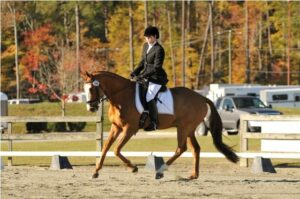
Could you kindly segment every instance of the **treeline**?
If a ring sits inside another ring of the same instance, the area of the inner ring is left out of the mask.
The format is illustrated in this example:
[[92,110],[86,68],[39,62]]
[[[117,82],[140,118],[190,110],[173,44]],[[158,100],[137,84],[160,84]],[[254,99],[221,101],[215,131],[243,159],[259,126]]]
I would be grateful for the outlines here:
[[144,40],[143,34],[144,28],[150,25],[157,26],[161,32],[161,37],[160,41],[166,50],[166,56],[164,66],[170,79],[168,86],[184,86],[195,89],[201,88],[210,83],[247,83],[270,84],[300,84],[300,2],[296,1],[193,1],[81,1],[53,1],[49,2],[37,1],[28,2],[1,2],[1,91],[8,93],[10,97],[38,96],[42,98],[64,100],[68,93],[80,90],[82,86],[79,75],[79,69],[92,71],[101,70],[108,70],[127,77],[139,61]]

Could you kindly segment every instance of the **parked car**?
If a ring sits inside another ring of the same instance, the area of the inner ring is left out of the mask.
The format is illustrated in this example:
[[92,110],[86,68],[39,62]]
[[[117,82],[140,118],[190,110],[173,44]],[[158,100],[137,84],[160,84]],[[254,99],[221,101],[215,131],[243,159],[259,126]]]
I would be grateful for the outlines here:
[[[259,98],[252,96],[228,96],[220,98],[219,98],[216,103],[216,108],[217,108],[222,120],[223,126],[225,129],[229,134],[238,133],[240,122],[240,118],[241,114],[247,114],[270,115],[281,115],[282,113],[278,111],[274,110],[273,110],[271,106],[266,106]],[[260,132],[260,127],[259,127],[252,126],[248,129],[253,132]]]

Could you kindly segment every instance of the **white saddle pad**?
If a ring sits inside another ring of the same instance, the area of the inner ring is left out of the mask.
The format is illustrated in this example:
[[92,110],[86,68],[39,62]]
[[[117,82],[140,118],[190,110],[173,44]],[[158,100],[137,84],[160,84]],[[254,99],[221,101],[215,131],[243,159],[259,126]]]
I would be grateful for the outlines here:
[[[163,114],[167,114],[174,115],[174,106],[173,97],[171,92],[170,89],[169,90],[168,87],[166,92],[160,92],[158,95],[157,105],[158,113]],[[141,103],[139,95],[139,90],[138,83],[136,83],[136,87],[135,98],[136,107],[139,113],[141,113],[145,110],[144,109]]]

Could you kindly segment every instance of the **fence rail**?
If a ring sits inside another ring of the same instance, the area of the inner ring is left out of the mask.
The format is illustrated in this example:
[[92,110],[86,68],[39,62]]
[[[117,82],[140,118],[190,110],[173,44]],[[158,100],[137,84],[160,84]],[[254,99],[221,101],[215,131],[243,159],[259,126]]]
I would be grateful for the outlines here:
[[[257,139],[278,140],[300,140],[300,127],[299,130],[299,134],[295,133],[289,133],[285,134],[284,132],[284,128],[282,128],[282,133],[274,133],[270,132],[258,133],[249,132],[248,129],[249,122],[254,121],[258,122],[257,121],[261,122],[265,121],[272,122],[276,122],[281,121],[288,122],[292,121],[293,122],[298,122],[298,120],[300,125],[300,117],[298,116],[285,116],[281,115],[279,116],[257,115],[242,115],[240,121],[240,151],[243,155],[243,153],[247,153],[249,149],[249,145],[248,140],[251,139]],[[300,154],[300,153],[288,153],[284,152],[286,153],[281,153],[284,159],[284,155],[285,156],[292,158],[299,158]],[[240,166],[248,166],[248,160],[246,156],[245,158],[241,159],[240,164]]]
[[[7,156],[22,157],[44,157],[58,155],[62,156],[85,157],[97,157],[101,156],[101,152],[97,151],[1,151],[0,156],[9,157]],[[300,159],[300,153],[237,153],[238,156],[242,158],[254,158],[260,156],[260,157],[269,158],[292,159]],[[123,156],[134,157],[146,157],[152,154],[153,155],[164,157],[172,157],[174,154],[174,152],[155,152],[143,151],[145,152],[137,151],[127,151],[121,152]],[[201,158],[225,158],[223,154],[216,152],[201,152],[200,155]],[[193,157],[192,152],[185,152],[179,157],[184,157],[188,158]],[[115,157],[114,152],[109,151],[107,154],[108,157]]]
[[[46,116],[48,117],[42,116],[28,116],[30,117],[24,116],[3,116],[5,117],[1,117],[1,122],[7,122],[7,130],[8,134],[5,136],[1,136],[1,140],[5,140],[9,141],[8,145],[8,154],[10,153],[9,152],[13,152],[13,142],[14,138],[18,135],[12,135],[12,123],[36,122],[95,122],[96,124],[96,131],[94,139],[96,139],[96,150],[100,150],[102,148],[103,144],[103,117],[97,116],[63,116],[65,117],[57,116]],[[49,137],[45,134],[41,134],[39,138],[36,138],[32,140],[39,139],[46,139]],[[13,155],[9,156],[8,157],[8,165],[12,167],[12,157]],[[74,136],[78,138],[80,136]],[[5,154],[2,151],[1,154]]]
[[1,122],[13,123],[17,123],[17,122],[21,123],[28,122],[99,122],[100,124],[101,120],[99,116],[63,116],[65,117],[57,116],[28,116],[4,116],[2,117],[1,118]]
[[11,134],[13,135],[4,134],[2,135],[1,140],[5,140],[24,141],[40,141],[63,140],[67,141],[82,140],[94,140],[96,136],[96,132],[87,132],[81,133],[83,132],[79,132],[73,133],[75,132],[69,133],[66,132],[62,133],[45,133],[25,134]]

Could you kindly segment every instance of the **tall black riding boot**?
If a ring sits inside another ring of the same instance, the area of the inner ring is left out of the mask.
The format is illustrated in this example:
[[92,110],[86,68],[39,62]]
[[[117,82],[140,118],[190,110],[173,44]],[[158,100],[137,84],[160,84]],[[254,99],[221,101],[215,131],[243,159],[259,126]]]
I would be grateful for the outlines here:
[[152,100],[147,103],[149,111],[150,121],[150,125],[143,130],[147,131],[152,131],[157,129],[158,123],[158,111],[157,109],[155,100]]

